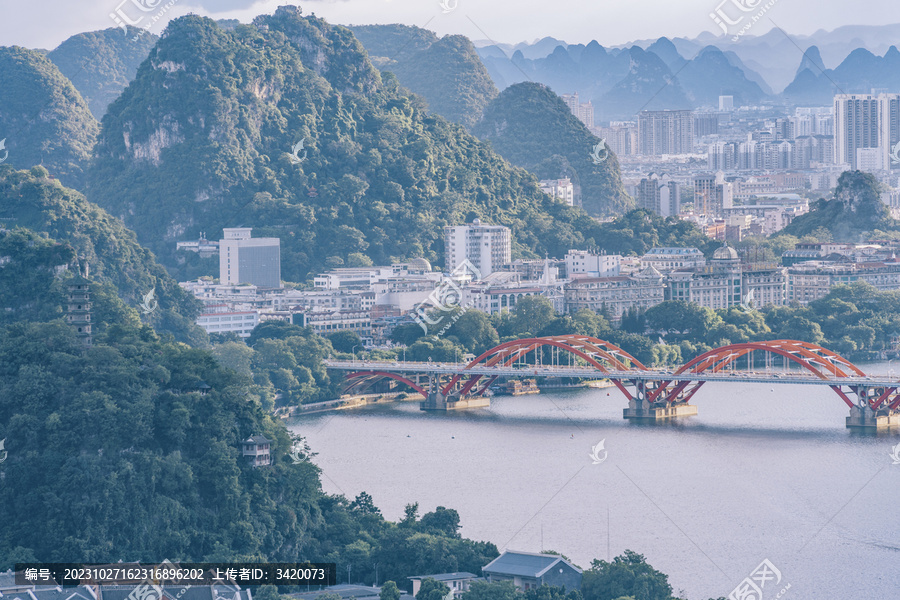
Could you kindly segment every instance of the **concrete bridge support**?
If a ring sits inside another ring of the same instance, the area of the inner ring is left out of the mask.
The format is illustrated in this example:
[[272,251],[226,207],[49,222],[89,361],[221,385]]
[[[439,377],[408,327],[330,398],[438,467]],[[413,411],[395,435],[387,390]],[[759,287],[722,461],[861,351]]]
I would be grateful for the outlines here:
[[698,414],[697,407],[689,404],[676,402],[670,403],[666,401],[664,393],[661,401],[653,402],[649,400],[649,393],[653,391],[648,385],[646,381],[636,380],[633,382],[635,390],[634,396],[630,399],[628,408],[623,409],[623,418],[630,420],[649,422],[660,421],[691,416]]
[[883,404],[877,411],[870,408],[882,389],[862,387],[856,388],[857,404],[850,408],[850,413],[846,420],[846,428],[861,431],[872,431],[887,430],[893,428],[900,428],[900,411],[891,409]]
[[469,397],[461,398],[456,390],[447,394],[442,393],[441,389],[440,378],[436,375],[429,375],[428,395],[425,400],[420,405],[420,410],[441,411],[447,411],[464,409],[469,408],[482,408],[491,406],[489,397]]

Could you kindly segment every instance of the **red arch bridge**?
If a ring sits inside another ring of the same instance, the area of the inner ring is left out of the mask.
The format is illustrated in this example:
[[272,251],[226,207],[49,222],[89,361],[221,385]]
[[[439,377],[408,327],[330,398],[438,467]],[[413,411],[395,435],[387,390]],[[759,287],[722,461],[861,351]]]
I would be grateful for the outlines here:
[[821,346],[794,340],[774,340],[727,345],[705,352],[679,367],[671,369],[651,369],[613,343],[587,336],[573,334],[515,340],[498,345],[468,363],[399,362],[393,361],[325,361],[327,368],[345,371],[345,393],[360,393],[377,382],[390,379],[405,385],[424,396],[423,409],[443,410],[475,405],[499,378],[535,377],[608,379],[628,400],[629,406],[624,411],[625,418],[657,420],[696,414],[696,408],[688,402],[706,382],[816,385],[829,387],[850,408],[847,427],[882,428],[900,425],[900,379],[882,376],[869,376],[845,358]]

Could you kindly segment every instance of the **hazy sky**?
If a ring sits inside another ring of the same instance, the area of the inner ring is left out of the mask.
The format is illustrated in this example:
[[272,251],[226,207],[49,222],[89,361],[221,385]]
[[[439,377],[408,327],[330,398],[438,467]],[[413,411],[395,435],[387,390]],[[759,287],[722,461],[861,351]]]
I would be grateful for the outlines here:
[[[314,0],[299,2],[304,11],[340,24],[401,23],[429,28],[440,34],[460,33],[476,41],[490,39],[499,42],[515,43],[550,36],[572,43],[586,42],[595,39],[605,46],[622,44],[637,39],[682,36],[693,37],[704,31],[719,31],[710,15],[724,0]],[[134,4],[141,4],[153,10],[144,14],[154,15],[165,9],[165,15],[150,28],[155,34],[162,31],[167,20],[191,12],[218,18],[236,18],[246,22],[259,13],[271,13],[277,5],[299,3],[277,0],[0,0],[0,44],[51,49],[75,33],[105,28],[116,25],[110,15],[118,8],[133,19],[142,14]],[[820,29],[831,30],[846,24],[880,25],[900,22],[900,3],[895,0],[774,0],[774,5],[749,34],[760,34],[772,27],[772,20],[791,34],[809,35]],[[760,8],[771,0],[725,0],[727,9],[734,11],[732,1]],[[139,26],[149,22],[146,17]]]

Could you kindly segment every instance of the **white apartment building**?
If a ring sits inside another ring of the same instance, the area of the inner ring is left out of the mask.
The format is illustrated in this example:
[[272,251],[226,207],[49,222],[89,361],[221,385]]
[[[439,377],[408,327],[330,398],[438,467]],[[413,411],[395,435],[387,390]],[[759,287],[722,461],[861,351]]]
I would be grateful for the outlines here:
[[539,187],[543,192],[556,198],[570,206],[574,206],[574,186],[569,178],[543,180],[539,181]]
[[861,169],[859,149],[876,149],[877,159],[873,158],[870,152],[862,154],[866,166],[871,167],[874,162],[878,162],[878,170],[891,170],[891,150],[900,140],[900,94],[839,94],[834,96],[834,126],[835,144],[834,159],[837,164],[847,163],[854,169]]
[[242,338],[248,338],[252,331],[259,323],[259,311],[231,311],[224,305],[208,306],[205,313],[199,315],[196,324],[205,330],[208,334],[233,332]]
[[251,238],[251,228],[224,228],[224,238],[219,243],[220,271],[220,284],[233,285],[248,283],[261,287],[282,288],[280,264],[280,238]]
[[336,311],[326,310],[305,311],[295,315],[295,322],[304,327],[310,327],[317,335],[326,336],[337,331],[348,330],[356,332],[362,338],[370,337],[372,332],[372,324],[369,310],[340,310]]
[[467,260],[479,270],[482,278],[499,269],[502,265],[511,262],[511,233],[509,227],[484,225],[476,218],[470,225],[450,226],[445,227],[445,240],[446,270],[450,272]]
[[566,273],[567,278],[579,276],[602,277],[611,277],[620,275],[622,255],[595,254],[588,251],[574,250],[569,250],[565,257]]

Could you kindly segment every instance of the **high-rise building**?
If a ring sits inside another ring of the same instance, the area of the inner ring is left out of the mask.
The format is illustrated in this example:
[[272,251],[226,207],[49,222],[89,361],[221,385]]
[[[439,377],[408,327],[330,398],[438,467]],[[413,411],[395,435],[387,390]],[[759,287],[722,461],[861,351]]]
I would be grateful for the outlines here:
[[238,285],[244,283],[249,283],[262,288],[282,288],[280,265],[280,238],[251,238],[251,228],[224,228],[224,237],[219,243],[220,275],[220,283],[224,285]]
[[643,155],[684,154],[693,152],[694,136],[694,118],[691,110],[644,111],[640,113],[638,121],[639,153]]
[[638,189],[638,206],[656,213],[662,216],[677,216],[680,211],[680,185],[666,174],[650,173],[648,177],[641,180]]
[[724,173],[720,171],[714,174],[698,175],[693,178],[694,190],[694,213],[714,217],[724,217],[725,213],[724,209],[731,208],[733,204],[733,185],[725,180]]
[[500,269],[502,265],[511,262],[511,233],[509,228],[501,226],[482,225],[479,219],[474,219],[471,224],[459,226],[448,226],[444,227],[445,239],[446,271],[452,271],[467,260],[479,270],[482,278]]
[[608,127],[595,127],[592,131],[599,137],[605,140],[610,149],[618,156],[632,156],[638,154],[638,133],[636,121],[621,121],[619,122],[611,122]]
[[860,149],[878,148],[879,170],[890,170],[892,166],[891,155],[892,149],[900,140],[900,94],[839,94],[834,97],[834,124],[835,146],[834,159],[836,164],[848,164],[854,169],[860,168],[859,159],[863,156],[867,167],[872,168],[874,152],[858,153]]
[[719,98],[719,112],[732,112],[734,109],[734,97],[730,95],[720,95]]
[[693,118],[694,120],[694,135],[698,138],[711,135],[717,135],[719,132],[719,115],[715,112],[709,112],[707,113],[695,113]]
[[566,94],[562,95],[562,99],[566,103],[573,115],[581,121],[586,127],[590,128],[594,126],[594,110],[591,102],[583,103],[579,101],[578,93],[576,92],[573,94]]

